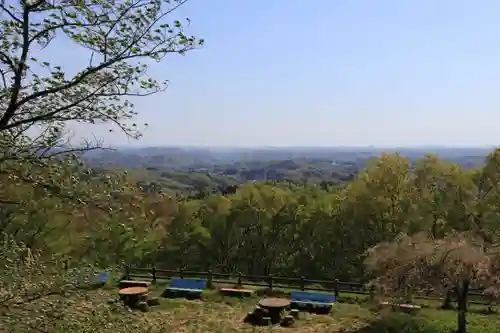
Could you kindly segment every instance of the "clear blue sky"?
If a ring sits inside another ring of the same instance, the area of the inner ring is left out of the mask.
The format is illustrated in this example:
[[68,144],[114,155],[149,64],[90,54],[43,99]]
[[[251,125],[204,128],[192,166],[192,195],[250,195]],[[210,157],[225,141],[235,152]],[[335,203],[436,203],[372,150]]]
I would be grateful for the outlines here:
[[[132,145],[311,146],[367,145],[388,146],[449,145],[466,146],[499,144],[500,137],[500,1],[496,0],[266,0],[241,1],[229,0],[191,0],[176,15],[180,17],[188,16],[192,21],[190,32],[206,39],[206,46],[183,57],[169,59],[154,68],[159,78],[172,80],[168,92],[138,101],[139,122],[148,122],[150,126],[142,140]],[[94,129],[97,135],[105,137],[109,145],[128,145],[125,136],[110,136],[100,129]]]

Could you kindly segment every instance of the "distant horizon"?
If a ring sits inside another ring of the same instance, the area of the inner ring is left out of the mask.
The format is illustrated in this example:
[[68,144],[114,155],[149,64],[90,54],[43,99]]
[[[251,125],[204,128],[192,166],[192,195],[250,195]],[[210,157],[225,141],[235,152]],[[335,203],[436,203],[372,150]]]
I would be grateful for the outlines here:
[[456,150],[465,149],[496,149],[500,145],[481,145],[469,146],[435,145],[416,145],[394,146],[357,145],[322,146],[321,145],[313,146],[284,145],[268,146],[261,146],[257,145],[253,146],[241,146],[219,145],[140,145],[130,146],[114,145],[113,149],[128,149],[130,150],[156,148],[170,148],[193,149],[236,149],[234,150],[243,149],[262,150],[271,149],[340,149],[344,150],[349,149],[353,149],[357,150],[364,149],[373,149],[377,150],[384,149],[411,149],[458,149]]

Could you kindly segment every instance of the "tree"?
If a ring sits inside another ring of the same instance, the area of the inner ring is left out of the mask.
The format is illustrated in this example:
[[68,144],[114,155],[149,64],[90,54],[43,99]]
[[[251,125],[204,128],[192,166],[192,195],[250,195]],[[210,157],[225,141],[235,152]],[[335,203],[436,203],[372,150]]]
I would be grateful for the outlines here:
[[[97,317],[93,316],[87,320],[71,315],[71,296],[75,296],[81,289],[90,286],[89,273],[93,272],[88,267],[70,268],[64,268],[63,264],[55,260],[42,261],[39,255],[23,245],[16,242],[10,237],[4,234],[0,242],[0,264],[2,268],[0,275],[0,330],[12,332],[50,332],[62,327],[76,329],[77,332],[83,332],[88,330],[82,329]],[[106,313],[98,313],[102,315]]]
[[497,148],[487,156],[486,162],[483,168],[478,170],[474,173],[475,193],[474,197],[475,205],[475,209],[471,212],[470,217],[473,228],[490,246],[498,246],[500,238],[499,229],[500,205],[498,205],[500,198],[500,148]]
[[[414,216],[414,201],[415,189],[413,184],[414,177],[410,160],[398,154],[384,154],[379,158],[371,160],[365,170],[361,172],[358,178],[347,185],[343,207],[343,218],[351,221],[354,232],[350,232],[345,239],[346,245],[358,254],[362,254],[370,247],[382,241],[390,240],[401,232],[406,231]],[[363,270],[362,257],[357,268]],[[359,275],[365,275],[360,270]]]
[[[131,99],[138,96],[147,96],[162,91],[166,88],[166,81],[161,82],[147,74],[150,61],[160,61],[166,56],[172,54],[183,54],[203,44],[203,40],[185,34],[182,23],[176,20],[171,24],[164,22],[168,16],[188,0],[128,0],[124,1],[94,0],[69,1],[23,0],[16,2],[1,0],[0,5],[0,154],[0,159],[24,156],[28,154],[47,154],[50,147],[69,149],[64,130],[65,124],[73,121],[91,124],[98,123],[107,123],[116,125],[129,136],[139,137],[139,127],[131,121],[136,113]],[[57,64],[51,63],[44,52],[52,47],[55,39],[64,42],[76,52],[88,55],[88,61],[73,75]]]
[[458,309],[457,333],[466,333],[467,296],[470,290],[486,288],[486,292],[496,296],[500,287],[498,276],[499,272],[500,252],[486,248],[483,240],[473,235],[462,233],[451,234],[441,239],[434,239],[427,233],[420,233],[413,236],[402,235],[393,242],[387,242],[381,243],[370,249],[365,263],[376,277],[372,282],[382,294],[394,295],[400,293],[402,289],[408,292],[435,290],[446,292],[452,289],[457,299]]
[[451,222],[448,218],[451,211],[456,208],[453,204],[454,198],[448,192],[453,193],[456,186],[452,181],[452,175],[462,171],[454,165],[448,162],[440,160],[436,155],[429,154],[417,161],[414,169],[415,177],[414,183],[418,196],[418,213],[415,217],[415,231],[428,230],[434,238],[445,236],[447,230],[451,229]]
[[[37,163],[24,162],[11,170],[9,174],[0,174],[0,232],[7,233],[33,251],[40,251],[42,255],[58,255],[62,257],[71,257],[76,261],[87,261],[104,266],[134,260],[155,248],[156,236],[161,234],[168,220],[168,209],[162,203],[168,206],[168,198],[163,198],[156,194],[146,195],[138,189],[134,181],[121,172],[103,172],[95,174],[70,160],[61,159],[58,165],[52,164],[42,167]],[[111,248],[113,255],[108,255]]]
[[68,267],[59,261],[40,257],[38,253],[30,251],[25,245],[16,242],[10,237],[4,235],[0,240],[0,302],[0,332],[20,333],[31,332],[36,333],[63,332],[88,333],[92,332],[117,333],[164,332],[166,322],[159,319],[151,321],[138,314],[131,312],[121,303],[114,288],[105,288],[97,289],[93,288],[93,278],[96,271],[90,266],[81,266]]
[[[71,122],[115,124],[128,136],[138,137],[141,129],[132,121],[136,113],[132,102],[135,98],[163,91],[166,87],[166,81],[161,82],[148,75],[149,64],[172,54],[183,54],[202,45],[204,41],[185,34],[181,21],[167,22],[168,17],[188,0],[136,0],[116,1],[104,0],[56,1],[34,0],[0,1],[0,219],[0,230],[16,235],[29,247],[54,241],[68,231],[68,227],[83,221],[96,235],[112,234],[117,236],[116,245],[121,245],[131,229],[131,222],[125,227],[111,223],[111,218],[134,221],[143,215],[138,208],[123,211],[109,204],[111,198],[133,201],[123,198],[130,193],[129,184],[118,176],[108,175],[100,179],[84,168],[76,155],[60,154],[102,147],[99,141],[75,147],[65,131],[65,125]],[[61,46],[88,57],[88,61],[70,70],[50,61],[50,51]],[[88,248],[94,248],[95,240],[91,240]],[[86,212],[93,212],[89,219]],[[78,222],[71,222],[78,216]]]

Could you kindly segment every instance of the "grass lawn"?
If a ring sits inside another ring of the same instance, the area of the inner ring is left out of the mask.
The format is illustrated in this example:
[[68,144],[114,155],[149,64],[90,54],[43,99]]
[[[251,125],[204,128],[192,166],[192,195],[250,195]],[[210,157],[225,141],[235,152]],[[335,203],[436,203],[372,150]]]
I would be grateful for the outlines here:
[[[381,330],[380,323],[399,316],[393,314],[387,316],[373,311],[363,297],[358,295],[344,294],[335,305],[329,315],[312,314],[305,312],[301,312],[301,318],[291,327],[286,328],[278,326],[266,327],[253,326],[242,321],[246,314],[252,310],[262,296],[255,296],[244,298],[222,297],[215,291],[206,291],[202,300],[166,299],[161,298],[161,304],[151,308],[150,312],[139,314],[142,321],[154,321],[163,328],[165,332],[229,332],[342,332],[346,330],[362,333],[372,333],[397,332],[393,330]],[[431,301],[425,300],[418,303],[424,306],[414,318],[430,327],[426,330],[417,330],[416,332],[450,332],[455,328],[456,316],[454,311],[438,310],[439,301]],[[486,309],[478,305],[472,305],[468,315],[469,333],[495,333],[500,332],[500,315],[480,313]],[[151,295],[160,295],[165,285],[160,283],[151,288]],[[409,315],[403,315],[406,321],[412,319]],[[403,330],[398,332],[415,332],[411,330]]]

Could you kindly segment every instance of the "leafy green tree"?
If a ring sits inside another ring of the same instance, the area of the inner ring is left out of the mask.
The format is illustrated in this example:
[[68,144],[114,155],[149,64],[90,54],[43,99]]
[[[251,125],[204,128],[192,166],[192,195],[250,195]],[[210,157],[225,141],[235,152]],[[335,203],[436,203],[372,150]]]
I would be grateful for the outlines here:
[[[28,0],[19,2],[1,1],[0,6],[0,135],[1,152],[11,157],[15,154],[19,157],[21,153],[48,153],[46,148],[55,147],[68,149],[64,134],[64,125],[71,121],[93,124],[98,123],[109,123],[117,126],[127,134],[134,137],[139,135],[139,128],[132,120],[136,113],[131,99],[137,96],[146,96],[162,91],[166,88],[166,81],[159,81],[148,74],[148,68],[151,61],[160,61],[170,54],[183,54],[201,45],[204,41],[186,35],[181,21],[167,22],[168,16],[188,0],[140,0],[112,1],[104,0],[67,2],[61,1]],[[88,56],[88,61],[81,64],[80,69],[73,73],[66,71],[62,66],[52,63],[44,52],[52,47],[62,47],[54,41],[65,43],[65,48]],[[28,135],[28,130],[38,125],[37,135]]]
[[366,249],[382,241],[389,240],[408,228],[415,214],[414,197],[415,190],[413,184],[414,178],[411,163],[408,159],[398,154],[383,154],[380,158],[372,159],[364,171],[359,174],[358,178],[347,184],[345,191],[345,198],[342,209],[342,219],[350,222],[350,232],[344,234],[345,239],[343,241],[347,248],[358,256],[358,271],[355,276],[365,276],[363,272],[362,255]]
[[[162,213],[161,206],[152,204],[163,199],[156,196],[146,196],[123,174],[109,172],[99,175],[90,174],[75,161],[62,159],[58,165],[50,163],[43,168],[36,162],[25,161],[16,168],[12,168],[10,174],[0,174],[0,229],[31,249],[50,256],[56,254],[62,257],[73,257],[76,261],[87,260],[103,265],[119,263],[123,260],[129,262],[143,255],[153,247],[156,239],[154,235],[165,228],[165,222],[157,215]],[[154,214],[150,212],[153,205],[157,208]],[[113,256],[108,255],[112,248]]]
[[54,260],[42,261],[39,255],[23,245],[18,244],[11,238],[4,234],[1,244],[0,263],[2,267],[0,279],[0,330],[11,332],[53,332],[63,327],[76,328],[76,332],[84,332],[89,330],[78,330],[78,328],[84,328],[91,321],[96,320],[98,316],[91,316],[87,320],[66,311],[71,305],[69,298],[78,294],[81,289],[90,285],[89,275],[92,271],[84,267],[73,269],[65,268],[63,264]]
[[499,148],[490,153],[483,168],[475,171],[473,175],[475,187],[473,198],[475,203],[475,209],[471,211],[470,216],[472,227],[489,245],[494,247],[500,245],[500,227],[499,223],[500,219],[500,188],[500,148]]
[[[114,286],[111,290],[107,288],[95,289],[95,270],[90,266],[69,266],[55,258],[43,258],[37,252],[33,252],[24,245],[16,242],[9,236],[4,235],[0,242],[0,305],[0,331],[16,333],[34,333],[63,332],[88,333],[97,331],[107,333],[133,333],[148,332],[157,333],[164,332],[164,323],[159,319],[152,321],[148,321],[140,314],[132,312],[123,306],[117,295]],[[108,270],[112,278],[114,273]]]
[[[186,35],[182,22],[169,18],[186,0],[77,1],[73,2],[60,1],[29,0],[0,2],[0,189],[1,230],[9,233],[33,249],[50,249],[67,250],[68,241],[73,248],[88,242],[82,249],[98,249],[104,242],[98,238],[89,240],[89,235],[108,236],[121,254],[127,250],[121,245],[142,241],[142,235],[136,235],[142,228],[130,227],[141,217],[150,218],[142,210],[123,175],[107,173],[100,175],[84,168],[76,155],[61,154],[101,147],[99,142],[75,146],[65,131],[65,124],[74,121],[88,124],[105,123],[116,126],[131,137],[138,137],[141,129],[132,120],[136,114],[132,99],[163,91],[167,85],[151,76],[148,70],[152,61],[162,61],[166,56],[185,53],[202,45],[202,40]],[[88,61],[75,65],[78,69],[73,72],[49,58],[47,51],[61,46],[88,57]],[[135,203],[136,207],[123,210],[117,200]],[[87,227],[80,238],[77,231],[83,229],[82,225]]]

